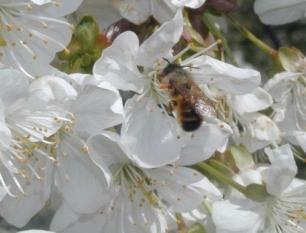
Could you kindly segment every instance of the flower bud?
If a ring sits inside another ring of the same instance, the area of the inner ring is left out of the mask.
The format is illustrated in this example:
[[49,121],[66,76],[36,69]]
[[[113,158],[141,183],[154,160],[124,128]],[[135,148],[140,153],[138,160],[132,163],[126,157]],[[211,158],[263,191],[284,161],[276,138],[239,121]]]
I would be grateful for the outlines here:
[[306,64],[304,56],[302,52],[295,48],[283,47],[279,49],[278,54],[279,59],[283,67],[286,71],[297,72],[305,72],[305,66]]
[[88,50],[92,49],[95,45],[99,35],[99,27],[97,23],[95,22],[94,18],[89,16],[84,16],[86,17],[83,17],[79,24],[76,27],[74,35],[77,41],[80,42],[81,45],[84,50]]

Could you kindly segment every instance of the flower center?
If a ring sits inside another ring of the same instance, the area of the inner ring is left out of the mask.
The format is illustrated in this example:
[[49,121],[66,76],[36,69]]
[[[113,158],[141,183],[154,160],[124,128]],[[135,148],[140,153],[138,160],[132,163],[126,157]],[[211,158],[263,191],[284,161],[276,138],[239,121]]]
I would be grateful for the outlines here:
[[[140,201],[139,206],[142,207],[146,203],[147,203],[154,207],[159,207],[160,201],[153,187],[155,181],[147,176],[142,170],[137,167],[129,163],[122,166],[117,172],[116,176],[118,184],[125,187],[123,188],[127,190],[129,200],[132,202],[136,200]],[[142,194],[142,198],[139,198],[139,194]]]
[[275,228],[277,232],[288,232],[305,233],[305,231],[301,224],[302,220],[304,223],[306,220],[306,214],[305,210],[306,202],[306,197],[302,196],[295,195],[292,195],[279,198],[274,198],[269,201],[266,207],[271,226]]

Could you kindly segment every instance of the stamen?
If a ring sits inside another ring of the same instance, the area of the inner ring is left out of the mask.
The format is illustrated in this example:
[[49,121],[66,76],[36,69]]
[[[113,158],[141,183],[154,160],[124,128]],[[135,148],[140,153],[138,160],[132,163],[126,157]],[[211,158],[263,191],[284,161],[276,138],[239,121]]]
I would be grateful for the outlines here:
[[[20,70],[28,76],[28,77],[33,78],[35,77],[33,76],[26,71],[23,67],[22,65],[16,57],[13,51],[9,49],[8,52],[12,58],[14,62]],[[3,50],[6,51],[7,53],[7,50]]]
[[10,188],[7,186],[1,173],[0,174],[0,182],[2,186],[8,195],[14,198],[18,197],[17,196],[11,193]]
[[58,161],[47,153],[43,152],[45,151],[40,150],[36,150],[37,154],[43,156],[41,157],[46,158],[54,163],[58,163]]
[[24,47],[27,52],[32,56],[33,60],[36,60],[37,58],[37,56],[31,48],[27,45],[25,41],[20,41],[20,43],[22,46],[23,47]]
[[186,59],[180,64],[185,65],[186,65],[192,62],[192,60],[199,56],[200,56],[206,53],[216,46],[222,42],[219,40],[218,40],[212,44],[211,45],[196,53]]
[[187,52],[188,52],[188,51],[191,47],[189,44],[187,47],[182,50],[176,55],[171,59],[170,63],[173,63],[174,62],[183,55]]
[[20,190],[22,194],[25,194],[25,192],[19,182],[17,178],[12,174],[11,175],[13,180],[19,190]]
[[42,180],[43,179],[36,171],[31,164],[27,164],[27,166],[38,180]]

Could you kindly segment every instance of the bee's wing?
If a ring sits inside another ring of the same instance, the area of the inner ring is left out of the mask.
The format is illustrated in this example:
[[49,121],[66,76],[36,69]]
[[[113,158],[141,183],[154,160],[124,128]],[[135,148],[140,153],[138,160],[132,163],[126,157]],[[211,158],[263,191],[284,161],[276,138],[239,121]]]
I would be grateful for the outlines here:
[[198,99],[196,103],[195,104],[195,112],[200,115],[204,118],[211,117],[215,117],[216,113],[214,108],[211,104],[210,100]]
[[207,117],[212,117],[216,115],[215,109],[212,105],[211,101],[205,95],[203,92],[197,85],[193,80],[189,80],[188,85],[174,83],[173,86],[176,91],[183,97],[185,101],[189,103],[189,105],[194,106],[194,108],[195,112],[204,118]]

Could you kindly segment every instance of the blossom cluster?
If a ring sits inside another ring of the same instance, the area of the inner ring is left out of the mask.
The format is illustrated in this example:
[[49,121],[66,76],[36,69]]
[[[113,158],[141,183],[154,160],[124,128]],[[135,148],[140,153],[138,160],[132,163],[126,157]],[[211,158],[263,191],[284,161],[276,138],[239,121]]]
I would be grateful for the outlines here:
[[[252,68],[243,68],[229,61],[224,39],[211,28],[219,30],[212,16],[206,26],[200,18],[217,11],[221,14],[227,15],[238,7],[231,6],[237,1],[173,0],[18,0],[14,1],[0,0],[0,203],[0,216],[8,223],[21,229],[42,210],[51,206],[55,213],[48,230],[59,233],[165,233],[170,232],[189,233],[193,232],[240,233],[302,233],[306,231],[306,181],[296,177],[298,172],[297,161],[305,162],[306,142],[306,60],[301,52],[294,48],[268,49],[272,58],[278,61],[280,67],[266,82],[262,82],[261,73]],[[296,20],[304,16],[306,1],[266,1],[256,0],[254,8],[263,23],[282,24]],[[190,124],[195,118],[197,124],[195,128],[185,128],[183,123]],[[22,233],[46,233],[42,230],[29,230]],[[200,29],[207,26],[206,37]],[[288,18],[282,16],[290,11]]]

